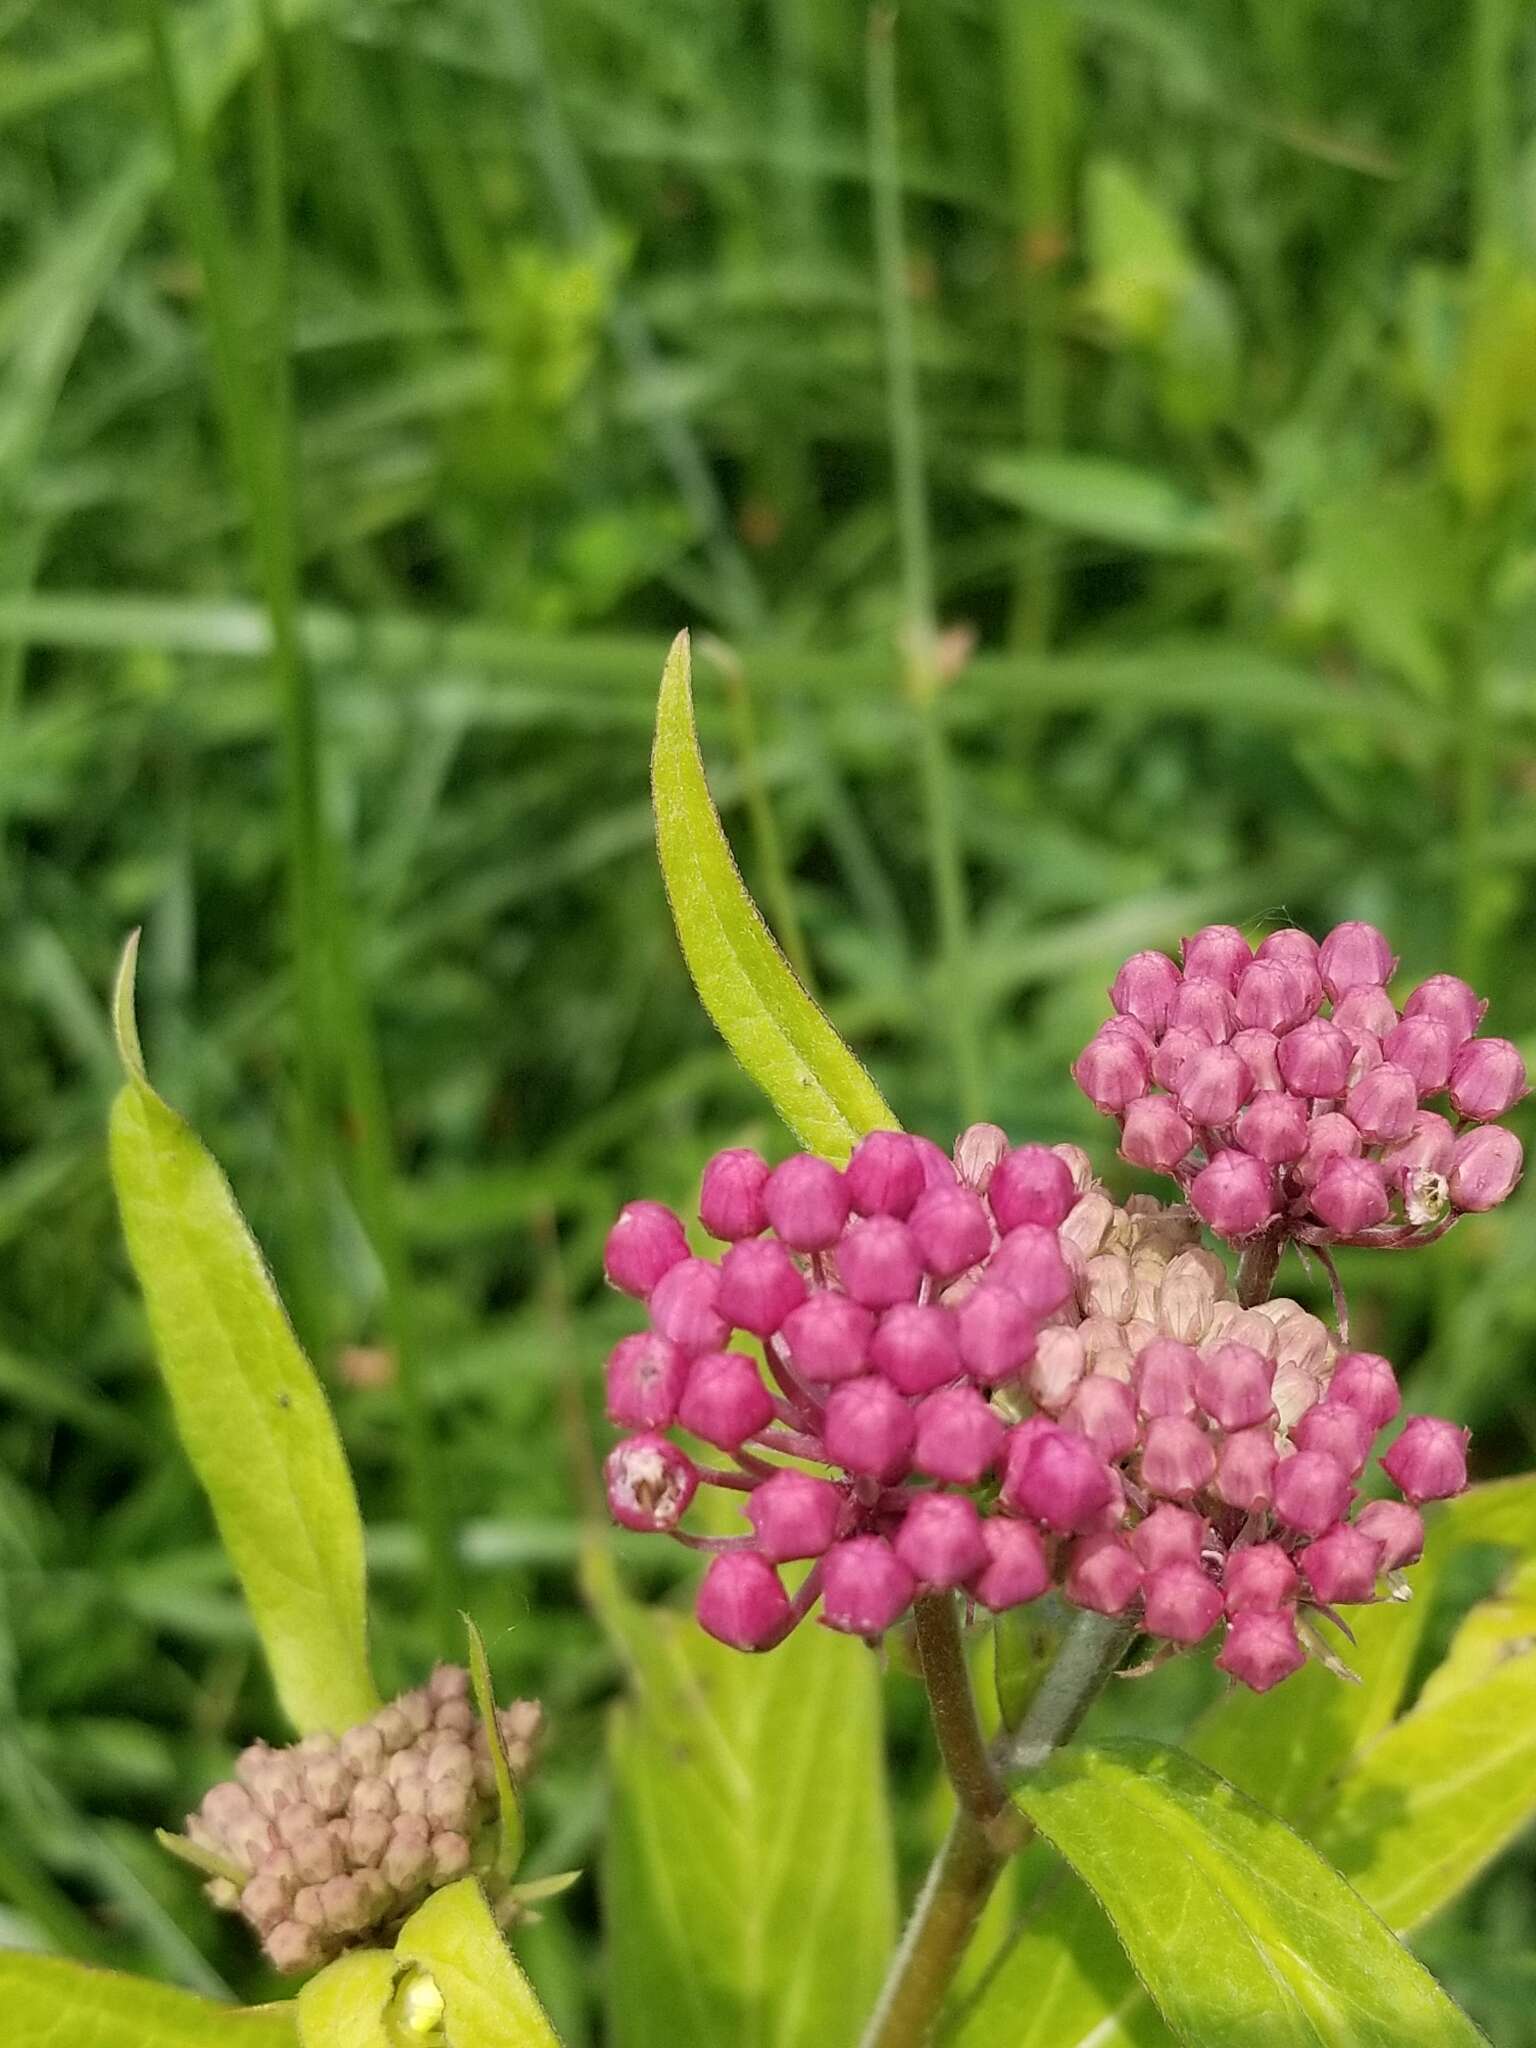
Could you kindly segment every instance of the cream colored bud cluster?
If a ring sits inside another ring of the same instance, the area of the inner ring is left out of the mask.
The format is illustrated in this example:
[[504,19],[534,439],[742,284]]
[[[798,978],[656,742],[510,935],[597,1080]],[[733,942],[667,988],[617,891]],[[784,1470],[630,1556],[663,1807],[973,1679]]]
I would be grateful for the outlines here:
[[[240,1754],[234,1779],[213,1787],[187,1822],[188,1840],[244,1877],[215,1877],[207,1889],[217,1905],[239,1912],[255,1930],[271,1963],[283,1972],[308,1972],[347,1948],[375,1941],[416,1906],[429,1890],[461,1876],[473,1866],[477,1837],[495,1812],[495,1782],[489,1750],[465,1669],[440,1665],[426,1686],[408,1692],[338,1738],[317,1733],[286,1749],[258,1742]],[[541,1724],[539,1703],[518,1700],[497,1715],[513,1776],[526,1777]]]
[[1053,1147],[1069,1166],[1082,1194],[1059,1231],[1074,1281],[1074,1299],[1041,1331],[1027,1386],[1036,1403],[1053,1414],[1064,1405],[1080,1378],[1096,1373],[1130,1384],[1136,1355],[1156,1338],[1172,1338],[1206,1355],[1225,1344],[1245,1344],[1274,1364],[1273,1398],[1283,1434],[1325,1395],[1339,1348],[1329,1327],[1294,1300],[1279,1297],[1244,1311],[1235,1299],[1227,1263],[1202,1245],[1200,1220],[1191,1208],[1135,1194],[1119,1207],[1096,1181],[1087,1155],[1074,1146]]

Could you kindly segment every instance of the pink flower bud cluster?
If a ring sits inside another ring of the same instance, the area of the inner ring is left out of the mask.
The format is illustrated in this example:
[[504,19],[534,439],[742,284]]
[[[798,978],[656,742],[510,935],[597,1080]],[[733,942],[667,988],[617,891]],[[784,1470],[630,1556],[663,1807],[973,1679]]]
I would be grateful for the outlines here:
[[[608,1278],[648,1304],[650,1330],[620,1341],[607,1363],[607,1412],[628,1434],[605,1463],[610,1510],[625,1527],[670,1533],[711,1554],[697,1602],[707,1632],[743,1651],[773,1647],[820,1601],[823,1625],[873,1639],[900,1620],[918,1594],[958,1589],[982,1608],[1005,1611],[1056,1587],[1076,1606],[1137,1618],[1148,1635],[1182,1648],[1225,1626],[1221,1668],[1261,1691],[1305,1661],[1297,1612],[1376,1598],[1378,1578],[1419,1555],[1418,1503],[1459,1491],[1466,1479],[1464,1432],[1424,1417],[1411,1422],[1382,1463],[1406,1498],[1355,1509],[1356,1484],[1399,1400],[1390,1364],[1363,1352],[1339,1357],[1324,1325],[1290,1300],[1241,1311],[1220,1258],[1199,1246],[1195,1217],[1141,1197],[1117,1210],[1076,1148],[1013,1147],[995,1126],[972,1127],[951,1160],[928,1141],[882,1131],[862,1141],[845,1171],[803,1154],[772,1170],[751,1151],[722,1152],[705,1169],[698,1208],[705,1228],[728,1245],[718,1260],[691,1254],[681,1220],[655,1203],[630,1204],[607,1240]],[[702,1481],[740,1493],[750,1535],[710,1538],[680,1527]],[[677,1429],[713,1448],[728,1462],[700,1461],[668,1433]],[[811,1564],[792,1594],[779,1568]],[[734,1335],[757,1339],[766,1371]]]
[[[374,1941],[417,1906],[428,1891],[463,1875],[474,1864],[477,1837],[496,1810],[490,1754],[464,1669],[441,1665],[424,1688],[408,1692],[338,1739],[319,1733],[281,1750],[258,1741],[239,1756],[234,1779],[212,1787],[185,1825],[189,1842],[243,1876],[214,1877],[207,1890],[217,1905],[239,1912],[254,1929],[270,1962],[282,1972],[308,1972],[350,1947]],[[517,1701],[497,1716],[510,1769],[525,1778],[543,1718],[537,1702]]]
[[1384,937],[1370,925],[1346,922],[1319,943],[1298,929],[1273,932],[1256,949],[1232,926],[1210,926],[1182,942],[1183,969],[1155,950],[1126,960],[1109,991],[1115,1012],[1074,1063],[1074,1076],[1094,1105],[1120,1122],[1122,1156],[1136,1165],[1174,1176],[1210,1229],[1233,1241],[1278,1227],[1305,1242],[1397,1246],[1426,1242],[1462,1213],[1489,1210],[1508,1198],[1522,1174],[1522,1148],[1515,1134],[1497,1122],[1527,1092],[1524,1062],[1512,1042],[1476,1035],[1487,1004],[1456,976],[1436,974],[1412,991],[1399,1012],[1386,989],[1397,964]]

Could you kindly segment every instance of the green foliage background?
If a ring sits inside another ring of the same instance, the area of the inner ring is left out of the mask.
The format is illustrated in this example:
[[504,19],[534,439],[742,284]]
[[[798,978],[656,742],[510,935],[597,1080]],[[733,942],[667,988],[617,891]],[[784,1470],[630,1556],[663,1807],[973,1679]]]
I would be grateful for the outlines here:
[[[1119,955],[1211,919],[1381,922],[1412,976],[1454,965],[1493,998],[1493,1024],[1536,1052],[1536,518],[1536,12],[1522,0],[1431,0],[1387,12],[1349,0],[912,0],[897,24],[895,123],[871,122],[865,9],[849,0],[286,0],[148,7],[10,0],[0,19],[0,1762],[0,1936],[260,1996],[248,1948],[151,1844],[276,1710],[158,1388],[114,1223],[102,1135],[116,1071],[103,999],[124,929],[144,924],[140,1014],[155,1081],[225,1163],[335,1396],[369,1520],[381,1683],[415,1679],[460,1596],[482,1621],[501,1686],[543,1693],[557,1733],[530,1815],[531,1874],[597,1862],[606,1801],[599,1745],[619,1666],[576,1594],[580,1460],[569,1406],[628,1317],[597,1283],[602,1230],[630,1193],[684,1201],[710,1148],[783,1140],[695,1005],[652,857],[645,761],[657,679],[671,632],[690,623],[710,776],[752,888],[905,1123],[943,1137],[969,1114],[1112,1151],[1065,1074]],[[1353,1265],[1357,1329],[1408,1367],[1412,1400],[1472,1423],[1481,1477],[1530,1463],[1536,1286],[1529,1193],[1420,1260]],[[1536,2043],[1529,1845],[1417,1942],[1501,2048]],[[574,2048],[594,2039],[602,1965],[589,1886],[530,1935],[525,1957]],[[931,1833],[920,1700],[898,1671],[887,1684],[909,1866]],[[1116,1726],[1164,1735],[1184,1712],[1178,1672],[1112,1704]],[[158,23],[183,91],[180,169],[150,43]],[[637,1587],[657,1595],[681,1565],[644,1542],[620,1548]],[[451,1512],[463,1573],[431,1569]]]

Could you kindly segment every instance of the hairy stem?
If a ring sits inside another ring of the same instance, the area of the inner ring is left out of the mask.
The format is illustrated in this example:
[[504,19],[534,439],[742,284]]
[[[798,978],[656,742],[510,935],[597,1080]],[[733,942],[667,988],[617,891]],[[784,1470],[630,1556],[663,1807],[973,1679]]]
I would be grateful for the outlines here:
[[986,1746],[967,1669],[954,1595],[944,1592],[923,1597],[915,1605],[915,1622],[917,1647],[940,1755],[961,1809],[987,1831],[999,1817],[1010,1812],[1005,1789]]
[[1279,1226],[1248,1242],[1241,1254],[1237,1279],[1237,1297],[1242,1308],[1251,1309],[1270,1298],[1285,1241]]
[[[967,1804],[948,1745],[955,1744],[968,1783],[980,1785],[964,1734],[955,1732],[960,1709],[947,1688],[954,1675],[941,1640],[944,1617],[925,1618],[926,1601],[918,1609],[919,1644],[939,1741],[962,1805],[928,1874],[860,2048],[921,2048],[932,2039],[951,1984],[989,1896],[1010,1855],[1028,1840],[1028,1825],[1020,1818],[1016,1830],[1000,1830],[1001,1809],[993,1808],[990,1825]],[[982,1757],[987,1781],[1030,1774],[1070,1738],[1120,1660],[1134,1633],[1134,1625],[1083,1611],[1069,1628],[1052,1668],[1019,1728]],[[963,1664],[960,1668],[972,1728],[975,1710]],[[931,1668],[924,1628],[932,1630],[936,1665]],[[952,1607],[947,1626],[955,1628]]]

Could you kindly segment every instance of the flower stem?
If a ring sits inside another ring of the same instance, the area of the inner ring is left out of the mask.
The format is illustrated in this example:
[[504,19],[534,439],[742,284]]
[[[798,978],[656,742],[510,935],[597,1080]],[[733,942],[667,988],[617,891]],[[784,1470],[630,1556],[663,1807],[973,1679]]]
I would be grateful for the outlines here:
[[[990,1894],[1010,1855],[1028,1840],[1029,1828],[1021,1816],[1016,1830],[1000,1831],[1001,1809],[993,1807],[989,1825],[966,1801],[960,1778],[976,1789],[1005,1775],[1028,1775],[1070,1738],[1120,1660],[1134,1632],[1134,1625],[1083,1611],[1070,1626],[1051,1670],[1017,1731],[1003,1738],[991,1754],[982,1753],[986,1781],[977,1776],[965,1725],[951,1688],[955,1673],[943,1636],[953,1630],[955,1651],[959,1648],[954,1612],[925,1615],[936,1603],[923,1601],[918,1608],[919,1648],[940,1744],[962,1805],[926,1879],[860,2048],[921,2048],[933,2037],[949,1988]],[[962,1659],[959,1667],[971,1729],[975,1729],[975,1709]]]
[[1250,1309],[1269,1299],[1282,1254],[1285,1240],[1282,1229],[1276,1227],[1247,1243],[1240,1258],[1236,1287],[1239,1304],[1244,1309]]
[[960,1807],[988,1833],[999,1816],[1011,1814],[1004,1785],[989,1755],[979,1721],[965,1658],[954,1595],[947,1593],[924,1596],[915,1605],[915,1623],[917,1647],[939,1750]]

